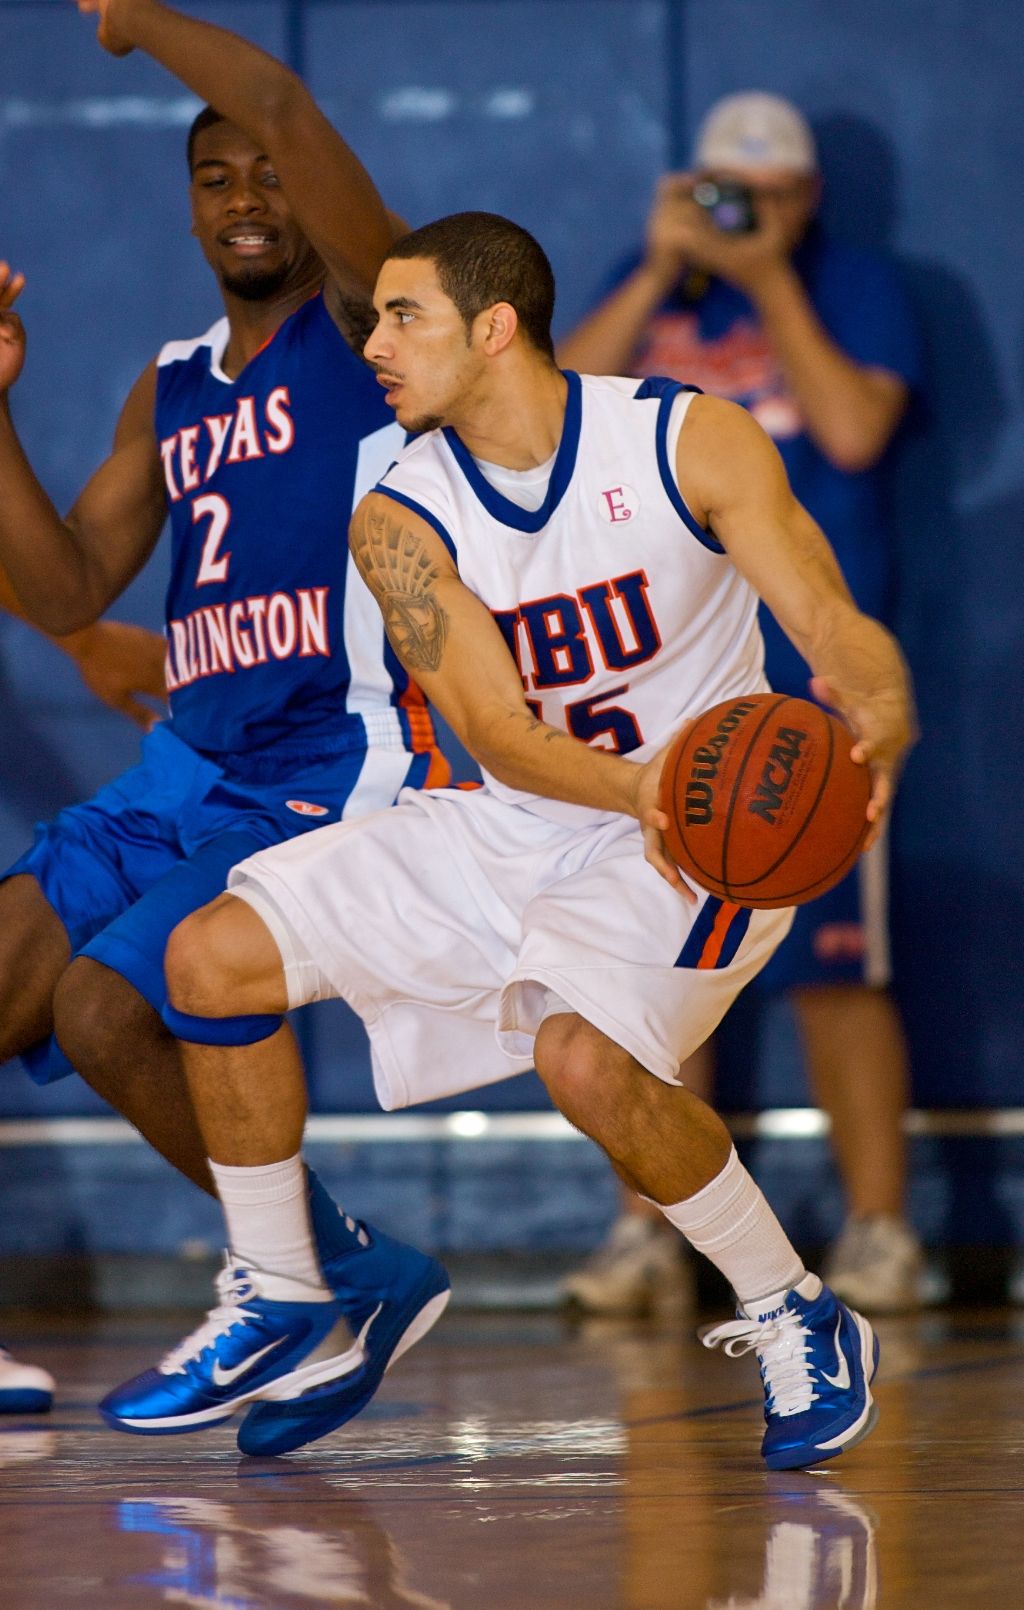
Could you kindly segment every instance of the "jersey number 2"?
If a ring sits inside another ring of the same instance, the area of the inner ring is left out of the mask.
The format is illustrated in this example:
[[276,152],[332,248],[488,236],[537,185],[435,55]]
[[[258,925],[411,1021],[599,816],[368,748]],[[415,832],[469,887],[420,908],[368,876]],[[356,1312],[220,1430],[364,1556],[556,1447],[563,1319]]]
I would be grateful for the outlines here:
[[212,583],[223,583],[227,577],[231,551],[219,556],[219,548],[231,520],[230,506],[225,498],[219,494],[211,493],[196,498],[192,505],[192,519],[194,524],[210,516],[210,524],[203,546],[196,582],[197,587]]

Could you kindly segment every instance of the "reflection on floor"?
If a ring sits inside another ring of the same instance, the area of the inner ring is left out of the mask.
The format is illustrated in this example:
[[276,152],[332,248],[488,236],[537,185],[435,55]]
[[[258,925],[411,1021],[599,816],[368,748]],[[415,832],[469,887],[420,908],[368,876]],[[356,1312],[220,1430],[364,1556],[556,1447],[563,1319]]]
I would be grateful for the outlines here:
[[144,1610],[165,1605],[247,1610],[683,1610],[987,1610],[1024,1605],[1021,1570],[1024,1408],[1024,1325],[1004,1312],[974,1312],[884,1323],[879,1429],[847,1457],[809,1473],[766,1474],[758,1458],[760,1401],[753,1364],[710,1355],[687,1334],[601,1321],[571,1331],[551,1317],[455,1317],[403,1361],[368,1412],[345,1431],[285,1460],[254,1461],[238,1456],[231,1427],[189,1437],[132,1438],[105,1429],[92,1408],[101,1391],[153,1360],[182,1330],[179,1317],[63,1331],[7,1317],[6,1340],[56,1373],[62,1390],[52,1417],[0,1419],[0,1602],[6,1610]]

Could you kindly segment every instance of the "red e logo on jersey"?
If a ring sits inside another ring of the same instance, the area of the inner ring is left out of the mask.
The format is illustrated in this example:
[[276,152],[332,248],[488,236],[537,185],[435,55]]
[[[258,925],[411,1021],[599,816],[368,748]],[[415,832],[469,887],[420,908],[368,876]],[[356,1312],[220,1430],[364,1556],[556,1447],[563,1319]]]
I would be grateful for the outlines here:
[[608,523],[621,523],[631,520],[639,508],[640,500],[638,495],[632,487],[624,484],[600,491],[599,500],[599,509],[604,520]]
[[311,817],[321,817],[329,814],[328,807],[306,801],[294,799],[290,799],[285,802],[288,809],[300,815]]

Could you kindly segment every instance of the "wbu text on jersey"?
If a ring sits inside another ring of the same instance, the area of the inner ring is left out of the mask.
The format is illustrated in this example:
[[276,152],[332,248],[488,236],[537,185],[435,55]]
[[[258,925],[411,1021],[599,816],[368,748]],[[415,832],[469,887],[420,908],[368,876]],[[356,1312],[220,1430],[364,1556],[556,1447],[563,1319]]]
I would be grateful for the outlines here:
[[[641,569],[582,587],[575,594],[561,593],[520,603],[515,609],[492,612],[519,669],[527,693],[566,688],[590,682],[595,674],[595,649],[607,671],[626,673],[651,660],[661,647],[661,639],[648,597],[649,583],[646,572]],[[642,746],[645,741],[633,712],[609,701],[628,694],[629,684],[625,682],[588,698],[564,704],[565,727],[577,738],[625,754]],[[538,718],[544,718],[543,700],[526,700]]]

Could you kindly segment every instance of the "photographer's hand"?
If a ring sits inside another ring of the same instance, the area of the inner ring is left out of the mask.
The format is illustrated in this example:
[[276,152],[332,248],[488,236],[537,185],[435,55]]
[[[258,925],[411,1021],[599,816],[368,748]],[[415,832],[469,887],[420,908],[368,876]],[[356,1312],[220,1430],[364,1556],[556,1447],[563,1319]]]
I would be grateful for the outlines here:
[[685,172],[674,172],[663,175],[658,182],[654,201],[647,219],[644,267],[667,290],[676,284],[687,267],[695,261],[695,248],[699,241],[694,232],[694,214],[700,215],[700,210],[691,199],[695,176]]
[[758,227],[751,232],[733,233],[719,229],[705,210],[692,198],[696,175],[679,173],[666,175],[659,184],[656,200],[648,221],[647,264],[653,269],[660,264],[673,284],[687,265],[732,284],[756,300],[768,285],[789,270],[790,238],[777,208],[759,198],[757,204]]

